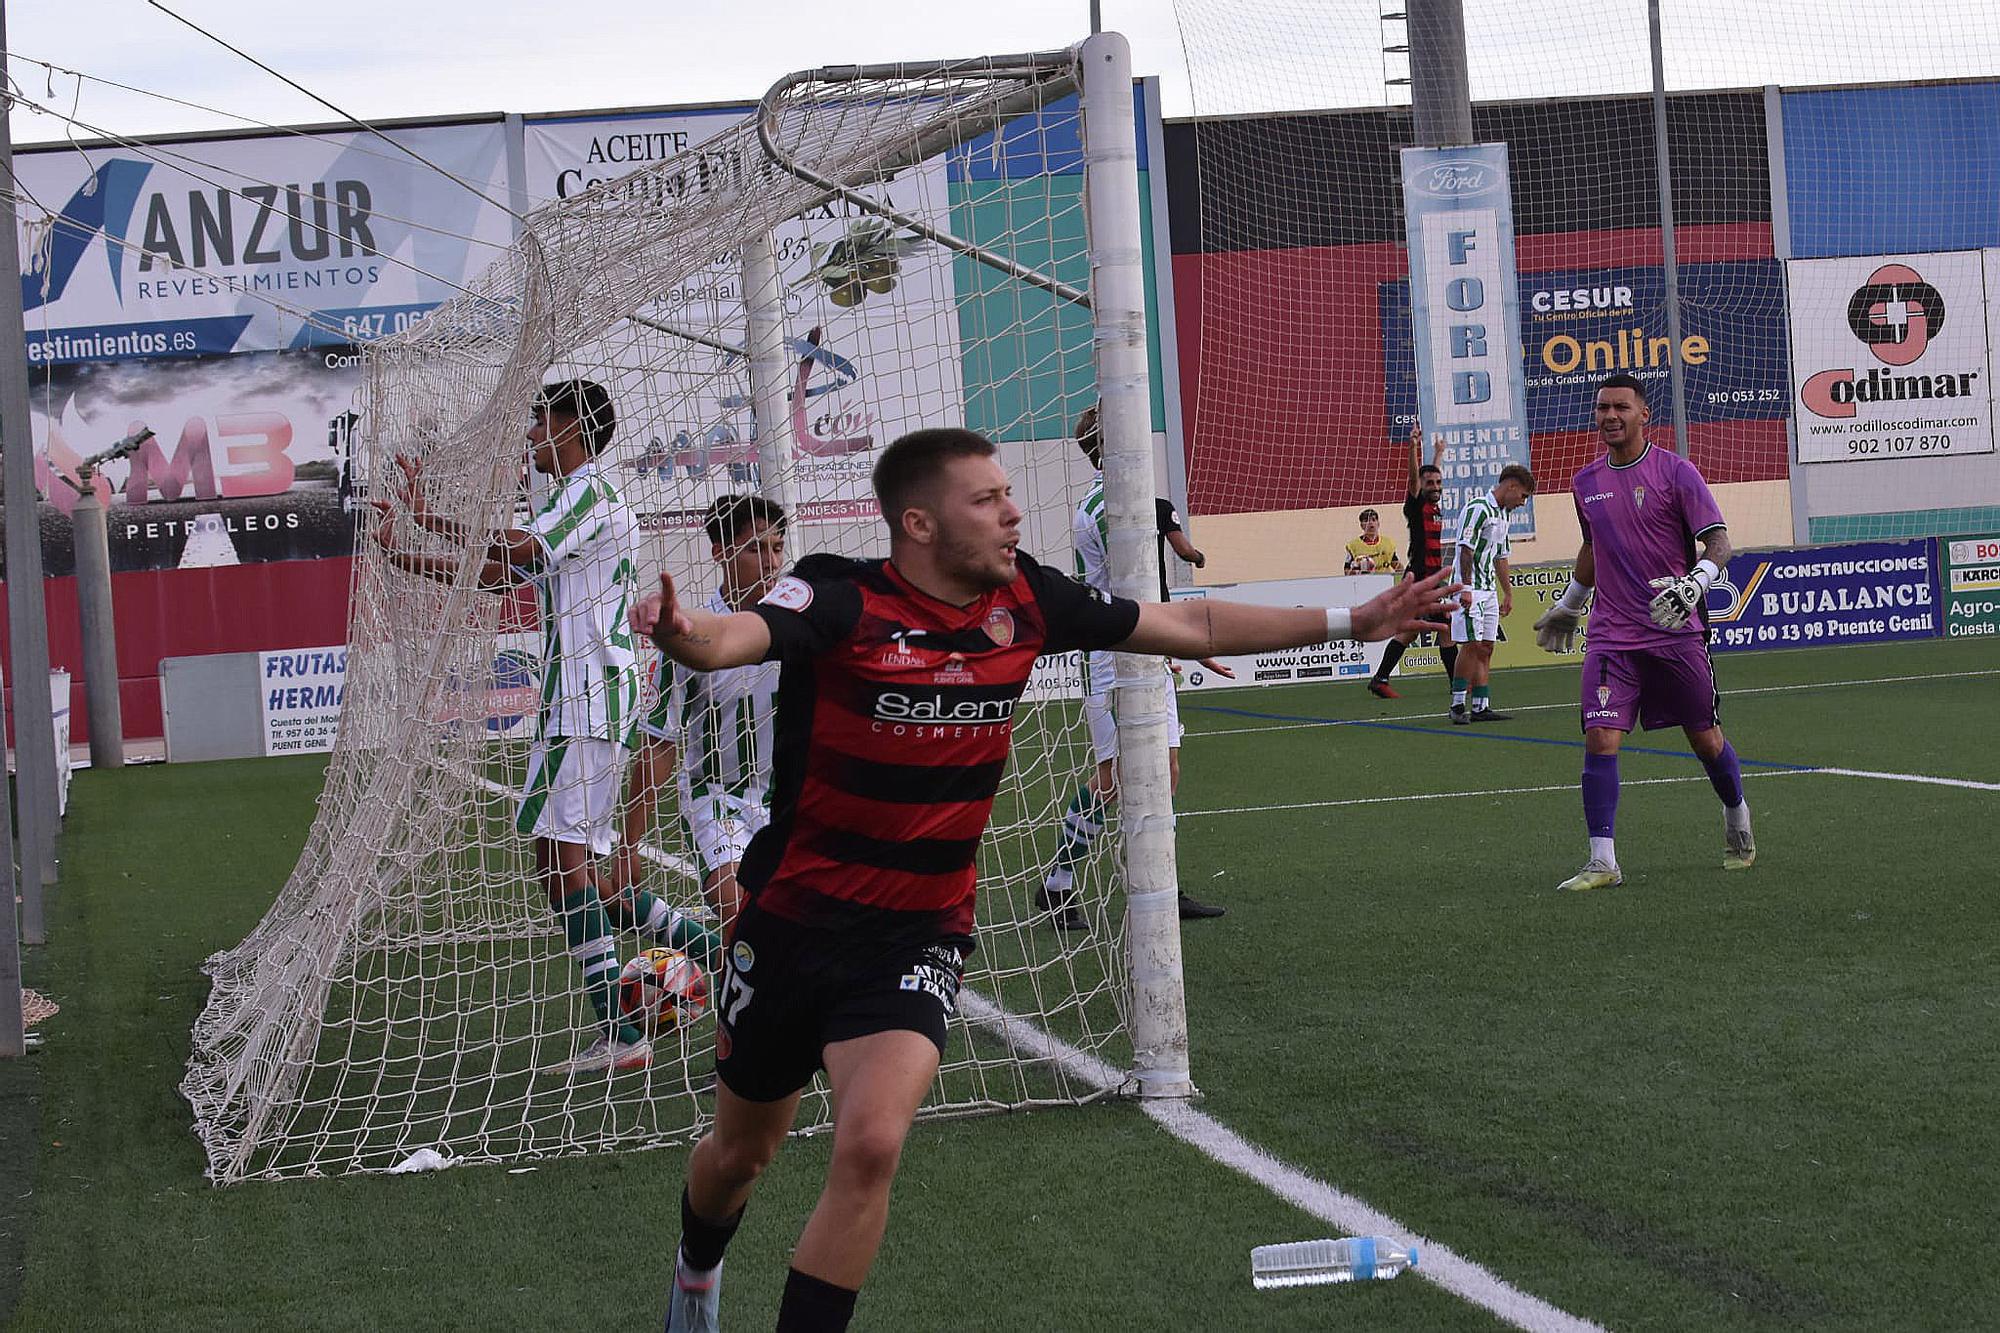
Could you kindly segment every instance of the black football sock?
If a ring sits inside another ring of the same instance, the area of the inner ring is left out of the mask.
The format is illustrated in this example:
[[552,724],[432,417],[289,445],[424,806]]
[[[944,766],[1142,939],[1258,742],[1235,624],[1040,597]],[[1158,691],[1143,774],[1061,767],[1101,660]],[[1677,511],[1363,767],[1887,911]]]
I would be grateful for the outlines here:
[[840,1333],[848,1327],[858,1295],[858,1291],[838,1286],[792,1268],[788,1272],[776,1326],[778,1333]]
[[1400,661],[1407,646],[1401,641],[1392,639],[1387,645],[1381,662],[1372,678],[1371,683],[1381,683],[1387,679]]

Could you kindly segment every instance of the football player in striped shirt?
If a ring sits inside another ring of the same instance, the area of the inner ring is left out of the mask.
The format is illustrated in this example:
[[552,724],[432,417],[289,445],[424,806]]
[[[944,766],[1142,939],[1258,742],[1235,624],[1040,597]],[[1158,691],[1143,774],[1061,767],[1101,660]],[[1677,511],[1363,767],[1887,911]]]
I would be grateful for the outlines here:
[[[1421,462],[1422,425],[1413,422],[1409,437],[1407,496],[1402,509],[1409,531],[1409,557],[1406,576],[1420,580],[1444,567],[1443,519],[1438,508],[1443,484],[1442,460],[1444,449],[1442,434],[1434,436],[1430,462]],[[1413,636],[1403,636],[1389,641],[1368,685],[1370,692],[1383,699],[1399,699],[1400,693],[1388,683]],[[1448,679],[1455,676],[1456,649],[1444,635],[1437,644],[1444,673]]]
[[[681,949],[698,948],[705,967],[720,969],[719,937],[680,917],[657,895],[631,892],[643,877],[638,847],[654,826],[660,795],[672,780],[702,874],[702,892],[726,936],[741,903],[736,870],[751,837],[768,823],[773,734],[780,669],[774,661],[702,673],[680,666],[662,653],[653,674],[653,704],[639,723],[640,740],[624,820],[624,839],[615,866],[621,899],[630,894],[632,917],[643,932]],[[748,609],[766,595],[783,568],[787,518],[784,507],[760,495],[736,494],[720,498],[707,510],[704,525],[719,574],[718,586],[702,608],[720,615]]]
[[803,1090],[822,1067],[832,1087],[835,1127],[825,1188],[793,1254],[777,1322],[780,1328],[844,1329],[885,1232],[892,1181],[915,1113],[934,1082],[973,938],[976,858],[1009,757],[1014,712],[1038,655],[1105,648],[1190,660],[1431,628],[1451,593],[1442,576],[1399,586],[1352,610],[1256,607],[1215,599],[1143,604],[1098,593],[1017,551],[1022,515],[992,443],[965,429],[928,429],[901,437],[878,458],[873,485],[892,535],[886,561],[808,556],[750,611],[724,615],[679,604],[669,577],[632,617],[675,661],[703,672],[773,660],[782,664],[770,824],[753,839],[739,870],[745,893],[717,997],[717,1091],[712,1127],[690,1156],[667,1329],[715,1330],[719,1317],[719,1267],[756,1182],[787,1136]]
[[[597,459],[615,432],[615,414],[608,392],[593,380],[575,379],[548,385],[535,394],[528,437],[532,466],[551,480],[546,501],[526,526],[477,535],[428,509],[419,461],[400,458],[399,500],[410,523],[480,558],[479,585],[497,590],[526,582],[537,591],[543,640],[542,679],[535,736],[516,820],[517,831],[533,839],[538,874],[600,1023],[601,1036],[583,1052],[547,1071],[565,1073],[643,1068],[653,1055],[641,1031],[618,1018],[617,985],[620,968],[616,938],[596,881],[592,858],[612,852],[624,759],[636,724],[641,681],[629,614],[635,595],[636,520]],[[397,506],[379,499],[376,538],[392,565],[447,584],[456,581],[464,555],[407,551],[396,545]]]
[[1451,631],[1463,672],[1452,680],[1451,720],[1455,724],[1509,720],[1509,716],[1490,707],[1490,665],[1501,619],[1511,611],[1512,597],[1509,575],[1510,536],[1509,515],[1535,493],[1535,479],[1527,466],[1509,463],[1492,489],[1468,501],[1460,516],[1456,555],[1459,576],[1469,589],[1469,600],[1451,614]]

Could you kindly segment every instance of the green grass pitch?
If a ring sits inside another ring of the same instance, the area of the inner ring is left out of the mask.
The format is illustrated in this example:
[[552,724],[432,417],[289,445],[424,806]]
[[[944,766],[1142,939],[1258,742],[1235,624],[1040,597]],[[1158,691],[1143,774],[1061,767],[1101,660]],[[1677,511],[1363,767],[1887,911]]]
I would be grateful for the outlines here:
[[[1582,859],[1574,669],[1498,672],[1494,696],[1517,720],[1483,729],[1446,726],[1440,678],[1411,677],[1390,703],[1345,684],[1185,696],[1182,883],[1230,914],[1185,930],[1194,1066],[1203,1111],[1268,1151],[1569,1312],[1617,1329],[1981,1328],[2000,1310],[2000,1115],[2000,921],[1992,852],[2000,791],[1802,770],[1834,768],[2000,784],[2000,670],[1980,645],[1932,643],[1719,657],[1725,724],[1744,759],[1762,859],[1748,875],[1723,875],[1717,802],[1690,757],[1627,751],[1618,839],[1627,885],[1587,896],[1552,892]],[[656,1324],[676,1223],[683,1150],[545,1161],[519,1175],[499,1167],[210,1188],[177,1086],[204,991],[203,957],[242,938],[285,878],[312,815],[322,765],[288,759],[78,775],[50,917],[52,944],[26,954],[27,981],[62,1004],[38,1055],[0,1065],[0,1318],[18,1327],[544,1328]],[[906,1155],[885,1250],[859,1306],[857,1328],[1477,1329],[1499,1321],[1422,1279],[1259,1294],[1248,1283],[1248,1248],[1332,1230],[1165,1134],[1129,1103],[921,1124]],[[748,1214],[724,1283],[731,1326],[770,1327],[787,1253],[817,1190],[829,1144],[791,1143]],[[1633,747],[1681,752],[1678,731],[1632,738]]]

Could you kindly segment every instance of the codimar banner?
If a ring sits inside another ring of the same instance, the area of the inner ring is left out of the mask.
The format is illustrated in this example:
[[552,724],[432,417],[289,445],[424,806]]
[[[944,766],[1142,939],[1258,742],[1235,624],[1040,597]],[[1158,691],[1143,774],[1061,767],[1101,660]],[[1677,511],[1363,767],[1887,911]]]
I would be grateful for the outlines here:
[[[1412,148],[1401,150],[1417,412],[1427,431],[1442,436],[1452,466],[1440,505],[1445,512],[1457,513],[1468,499],[1491,487],[1508,463],[1529,463],[1529,437],[1521,348],[1515,249],[1506,145],[1488,144],[1442,149]],[[1533,537],[1535,527],[1532,500],[1512,520],[1517,537]]]
[[1980,251],[1789,261],[1798,463],[1889,461],[1995,451],[1985,269]]
[[[902,235],[878,217],[836,199],[777,227],[772,237],[785,298],[784,334],[790,365],[789,401],[800,521],[851,521],[877,512],[869,480],[876,451],[907,430],[965,418],[965,394],[958,354],[911,355],[910,348],[957,349],[959,332],[953,255],[938,245]],[[616,399],[629,395],[675,404],[680,420],[662,422],[649,438],[620,442],[625,492],[651,527],[673,527],[679,511],[698,511],[713,497],[754,484],[756,455],[747,376],[742,359],[643,331],[602,351],[607,360],[632,366],[609,385]],[[746,167],[737,150],[717,144],[717,136],[744,122],[755,108],[743,106],[671,112],[533,119],[524,126],[525,190],[534,201],[570,197],[601,186],[639,209],[735,187]],[[733,257],[690,276],[653,311],[654,318],[687,328],[741,330],[745,319],[740,265]],[[953,231],[947,160],[939,155],[868,187],[876,199]],[[626,178],[671,161],[674,168]]]
[[196,356],[360,342],[402,329],[467,284],[512,244],[512,221],[506,211],[504,126],[495,122],[389,130],[386,136],[460,178],[456,182],[372,134],[327,132],[147,144],[143,153],[123,147],[67,147],[16,155],[28,363],[35,370],[77,362]]

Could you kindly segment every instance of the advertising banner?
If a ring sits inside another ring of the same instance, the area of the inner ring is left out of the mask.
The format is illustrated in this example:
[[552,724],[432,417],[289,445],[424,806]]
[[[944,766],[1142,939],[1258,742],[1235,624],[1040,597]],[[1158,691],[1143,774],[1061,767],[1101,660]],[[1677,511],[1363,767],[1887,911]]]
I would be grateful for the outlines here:
[[350,346],[323,346],[295,351],[62,365],[36,376],[30,402],[38,489],[48,503],[41,508],[44,568],[53,577],[75,572],[71,515],[80,493],[71,485],[78,463],[144,426],[155,433],[134,455],[107,463],[94,479],[97,496],[106,507],[111,567],[119,572],[351,555],[353,548],[356,475],[354,398],[359,384],[359,357]]
[[344,646],[259,653],[259,673],[265,755],[327,752],[332,750],[345,691],[348,651]]
[[[1457,514],[1468,499],[1491,487],[1506,464],[1530,462],[1507,151],[1503,143],[1441,149],[1409,148],[1400,152],[1406,218],[1416,410],[1427,431],[1442,435],[1452,467],[1447,473],[1441,509]],[[1533,537],[1533,501],[1513,518],[1516,536]]]
[[1934,545],[1928,539],[1893,543],[1863,543],[1785,551],[1744,553],[1732,556],[1724,579],[1709,590],[1711,649],[1721,651],[1926,638],[1940,634]]
[[1945,603],[1944,635],[1950,639],[2000,635],[2000,534],[1940,541],[1945,553],[1944,583]]
[[[774,242],[786,303],[785,333],[792,378],[789,403],[799,521],[851,521],[877,512],[868,480],[876,452],[906,430],[965,418],[953,256],[941,247],[905,236],[877,217],[837,200],[777,228]],[[629,383],[612,383],[613,396],[640,395],[677,415],[645,438],[626,442],[621,463],[627,497],[660,528],[755,479],[755,443],[747,375],[741,359],[650,332],[605,349],[605,357],[632,363]],[[702,147],[749,116],[747,107],[528,122],[524,128],[528,194],[534,199],[564,198],[680,156],[680,169],[629,183],[629,198],[642,205],[722,188],[738,175],[736,164],[703,154]],[[733,258],[692,276],[649,313],[652,318],[741,344],[746,324],[739,263]],[[869,188],[881,200],[950,231],[951,199],[945,158],[940,155]]]
[[[1663,270],[1657,266],[1533,272],[1520,276],[1519,297],[1525,343],[1527,420],[1531,432],[1583,431],[1591,428],[1596,385],[1608,374],[1626,372],[1646,383],[1655,421],[1671,422],[1670,363]],[[1681,353],[1691,423],[1785,419],[1790,399],[1783,267],[1773,259],[1683,265],[1680,272],[1683,322]],[[1396,424],[1416,411],[1407,284],[1398,281],[1380,287],[1389,432],[1400,437]]]
[[[1178,687],[1184,692],[1258,685],[1368,679],[1380,662],[1387,644],[1349,641],[1216,659],[1235,672],[1234,678],[1222,677],[1190,662],[1177,663]],[[1288,607],[1352,606],[1360,603],[1393,585],[1392,576],[1373,574],[1333,578],[1270,581],[1175,591],[1175,600],[1212,596],[1257,605]]]
[[1977,250],[1933,254],[1788,261],[1798,463],[1892,460],[1994,452],[1992,392],[1983,261]]
[[193,356],[359,342],[401,329],[462,288],[510,245],[503,126],[497,123],[390,130],[387,136],[467,182],[461,185],[370,134],[337,132],[40,151],[16,156],[28,359],[34,370],[79,362]]

